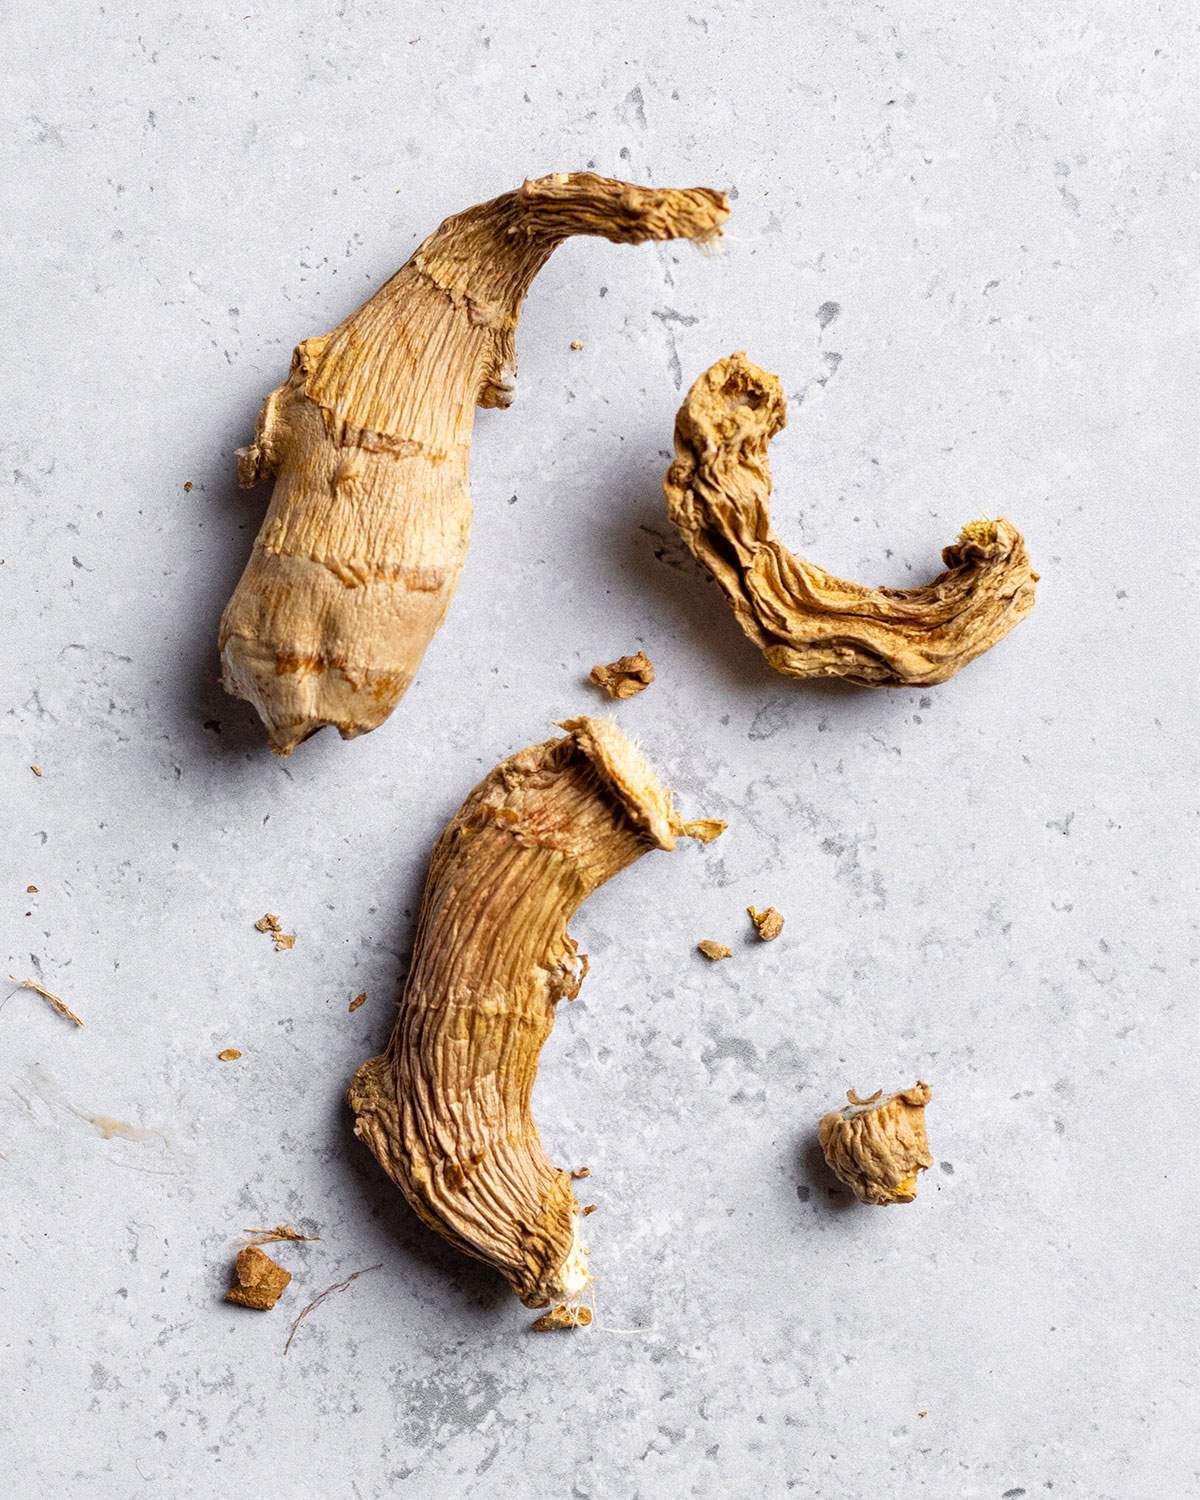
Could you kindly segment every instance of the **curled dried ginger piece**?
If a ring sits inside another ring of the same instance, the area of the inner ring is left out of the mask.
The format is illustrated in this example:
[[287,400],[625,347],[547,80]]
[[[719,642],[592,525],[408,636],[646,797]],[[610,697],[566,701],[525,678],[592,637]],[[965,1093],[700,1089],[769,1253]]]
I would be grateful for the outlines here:
[[609,664],[593,666],[589,675],[592,682],[614,699],[627,699],[640,693],[654,681],[654,670],[651,662],[644,652],[624,656]]
[[529,1107],[537,1064],[561,999],[576,997],[588,968],[566,924],[585,897],[652,848],[669,850],[692,829],[678,817],[669,794],[627,738],[611,721],[584,717],[562,723],[566,736],[524,749],[501,763],[472,792],[435,845],[424,892],[410,972],[387,1052],[360,1066],[348,1093],[356,1131],[423,1221],[461,1251],[496,1268],[525,1305],[576,1304],[590,1278],[571,1173],[550,1164]]
[[761,912],[753,906],[747,906],[747,912],[759,938],[765,942],[773,941],[782,933],[785,920],[781,913],[771,905]]
[[240,483],[275,480],[271,502],[243,576],[223,614],[218,641],[226,690],[253,703],[266,727],[271,748],[282,756],[326,724],[348,739],[384,722],[410,684],[449,606],[465,556],[471,521],[468,463],[475,407],[508,407],[515,397],[515,331],[526,290],[553,251],[568,237],[587,234],[618,243],[715,238],[729,211],[725,194],[707,189],[650,189],[585,172],[543,177],[445,220],[386,284],[328,335],[304,339],[295,349],[289,378],[264,400],[253,442],[238,453]]
[[256,1310],[268,1310],[273,1308],[292,1279],[291,1274],[255,1245],[246,1245],[237,1255],[230,1287],[225,1296],[225,1301]]
[[942,683],[997,642],[1033,607],[1036,580],[1021,533],[1005,519],[970,521],[942,555],[947,570],[927,585],[911,589],[871,588],[836,578],[789,551],[772,531],[768,503],[772,489],[767,444],[785,425],[785,399],[778,379],[736,353],[716,363],[695,382],[677,416],[674,460],[663,482],[668,511],[683,541],[722,588],[742,630],[778,672],[798,678],[839,677],[868,686],[921,686]]
[[824,1115],[819,1124],[819,1140],[830,1170],[864,1203],[882,1205],[914,1201],[918,1172],[932,1166],[923,1114],[932,1092],[928,1085],[918,1081],[912,1088],[884,1097],[881,1090],[862,1100],[851,1090],[847,1091],[848,1105]]

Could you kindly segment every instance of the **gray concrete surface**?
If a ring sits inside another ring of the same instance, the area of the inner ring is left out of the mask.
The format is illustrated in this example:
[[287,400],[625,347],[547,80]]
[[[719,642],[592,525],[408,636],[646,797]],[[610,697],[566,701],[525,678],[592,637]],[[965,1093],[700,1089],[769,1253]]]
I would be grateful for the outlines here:
[[[6,973],[39,974],[86,1018],[76,1032],[25,991],[0,1007],[0,1278],[5,1492],[23,1497],[456,1497],[899,1496],[1129,1500],[1197,1495],[1196,1076],[1196,15],[1189,4],[689,4],[507,7],[376,3],[94,6],[70,3],[11,11],[4,24],[4,193],[3,830]],[[218,687],[213,635],[266,501],[235,489],[232,457],[298,339],[331,327],[446,214],[544,171],[589,166],[646,183],[721,185],[737,196],[724,254],[571,242],[535,283],[520,333],[521,393],[512,411],[480,413],[472,473],[478,521],[459,595],[411,693],[384,729],[349,746],[322,734],[284,764],[265,753],[252,713]],[[546,1048],[535,1105],[554,1159],[590,1162],[598,1320],[588,1335],[539,1338],[505,1289],[425,1234],[349,1134],[342,1093],[353,1068],[385,1039],[431,839],[495,760],[596,703],[586,669],[640,645],[659,668],[654,688],[618,709],[691,813],[729,818],[720,844],[651,856],[592,899],[574,925],[593,972]],[[931,575],[961,521],[1003,511],[1024,528],[1044,579],[1034,616],[955,681],[926,693],[807,688],[771,674],[669,535],[658,490],[680,393],[708,362],[739,347],[783,377],[792,405],[774,456],[781,533],[833,571],[898,586]],[[846,1089],[899,1085],[928,1078],[934,1166],[910,1208],[850,1207],[814,1157],[814,1122]],[[296,1276],[284,1304],[262,1317],[219,1301],[239,1231],[284,1219],[322,1236],[281,1255]],[[380,1264],[310,1317],[283,1358],[290,1317],[326,1284]],[[747,941],[746,903],[780,906],[788,930],[769,948]],[[269,908],[299,937],[280,955],[251,923]],[[710,967],[691,948],[704,935],[730,941],[733,961]]]

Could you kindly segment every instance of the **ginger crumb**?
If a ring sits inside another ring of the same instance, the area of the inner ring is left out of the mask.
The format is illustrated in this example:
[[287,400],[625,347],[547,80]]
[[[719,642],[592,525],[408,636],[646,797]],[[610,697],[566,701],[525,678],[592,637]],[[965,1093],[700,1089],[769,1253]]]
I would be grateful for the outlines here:
[[231,1285],[225,1296],[226,1302],[257,1310],[268,1310],[274,1307],[291,1280],[291,1274],[257,1247],[248,1245],[239,1252],[236,1258]]
[[573,1170],[571,1174],[574,1179],[579,1180],[585,1179],[590,1176],[590,1167],[586,1166],[580,1166]]
[[360,993],[348,1004],[348,1011],[352,1013],[366,1003],[368,997],[366,991]]
[[732,949],[726,945],[712,940],[702,940],[697,945],[698,951],[711,961],[715,962],[732,956]]
[[581,1213],[584,1217],[589,1216],[598,1210],[598,1205],[594,1203],[586,1205],[582,1208]]
[[921,1410],[917,1413],[919,1418],[925,1418],[928,1414],[928,1410]]
[[748,906],[747,911],[760,939],[765,942],[772,941],[780,935],[784,926],[784,917],[772,906],[759,913],[754,906]]
[[554,1331],[578,1327],[587,1327],[592,1321],[591,1309],[584,1307],[572,1308],[559,1304],[538,1318],[531,1326],[531,1331],[539,1332]]
[[26,892],[31,894],[38,893],[39,889],[36,885],[31,884],[26,886]]
[[31,764],[30,769],[36,777],[41,778],[43,774],[42,768],[36,764]]
[[242,1053],[239,1049],[230,1047],[223,1050],[217,1054],[218,1060],[225,1062],[236,1060],[242,1057]]
[[276,951],[290,950],[294,947],[296,940],[296,935],[283,932],[280,916],[269,912],[253,924],[259,932],[270,934]]
[[189,494],[193,489],[193,481],[188,481],[183,484],[183,490]]
[[576,339],[571,341],[569,346],[572,351],[580,351],[585,347],[581,340]]
[[598,664],[591,669],[590,680],[599,687],[612,699],[627,699],[640,693],[654,681],[654,668],[644,652],[624,656],[609,664]]

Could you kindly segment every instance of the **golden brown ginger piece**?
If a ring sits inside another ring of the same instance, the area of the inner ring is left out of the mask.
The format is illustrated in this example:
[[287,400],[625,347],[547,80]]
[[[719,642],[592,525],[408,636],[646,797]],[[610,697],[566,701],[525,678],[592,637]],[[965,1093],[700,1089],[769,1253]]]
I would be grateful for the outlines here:
[[1021,534],[1005,519],[969,522],[943,554],[947,570],[926,586],[910,589],[870,588],[838,579],[789,551],[772,532],[768,504],[772,488],[767,443],[785,424],[785,400],[779,380],[736,353],[714,365],[695,382],[678,414],[675,432],[676,457],[663,482],[668,511],[685,544],[723,589],[741,628],[778,672],[801,678],[837,676],[868,686],[924,686],[943,682],[998,641],[1033,607],[1035,580]]
[[283,755],[327,723],[348,739],[379,726],[405,692],[448,608],[466,552],[471,520],[468,462],[475,406],[508,407],[515,395],[515,331],[526,289],[555,248],[571,235],[593,235],[618,243],[714,238],[729,213],[726,197],[710,189],[645,189],[585,172],[547,176],[447,219],[380,290],[331,332],[298,344],[288,380],[265,398],[253,442],[238,454],[241,484],[275,480],[273,496],[244,574],[221,619],[219,642],[226,690],[253,703],[267,727],[271,749]]
[[863,1100],[852,1090],[847,1091],[848,1105],[825,1115],[819,1123],[819,1140],[830,1170],[864,1203],[879,1205],[911,1202],[915,1197],[917,1174],[933,1165],[925,1131],[924,1111],[932,1092],[928,1085],[919,1081],[912,1088],[884,1097],[881,1090]]
[[268,1310],[273,1308],[292,1279],[291,1274],[255,1245],[247,1245],[237,1254],[231,1285],[225,1296],[226,1301],[257,1310]]
[[747,906],[747,912],[760,940],[767,942],[775,940],[782,932],[785,920],[780,912],[771,905],[761,912],[753,906]]
[[607,693],[610,698],[623,700],[639,694],[654,681],[654,670],[651,662],[644,652],[624,656],[609,664],[594,666],[589,673],[591,681]]
[[589,1279],[571,1173],[550,1165],[529,1107],[539,1057],[561,999],[576,997],[588,966],[566,924],[586,896],[652,848],[671,849],[679,836],[713,837],[712,826],[682,823],[668,793],[615,723],[581,717],[562,724],[567,736],[524,749],[503,762],[472,792],[435,845],[423,897],[411,968],[389,1047],[358,1070],[348,1093],[356,1130],[422,1220],[460,1250],[497,1268],[526,1306],[577,1302]]

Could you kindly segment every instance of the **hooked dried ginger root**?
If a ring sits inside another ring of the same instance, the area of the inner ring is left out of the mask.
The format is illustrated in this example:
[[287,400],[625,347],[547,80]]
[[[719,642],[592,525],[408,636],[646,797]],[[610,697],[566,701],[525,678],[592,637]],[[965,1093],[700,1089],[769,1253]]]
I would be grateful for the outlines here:
[[680,836],[707,840],[720,831],[713,820],[686,824],[674,810],[670,795],[615,723],[586,717],[563,722],[567,735],[523,750],[503,761],[470,795],[435,845],[424,892],[411,968],[389,1049],[360,1067],[348,1093],[356,1131],[423,1221],[458,1249],[496,1268],[525,1305],[576,1304],[590,1279],[570,1172],[550,1165],[531,1114],[530,1099],[540,1051],[553,1025],[559,1000],[577,996],[588,964],[567,931],[567,922],[586,896],[652,848],[672,849]]
[[292,1279],[291,1274],[255,1245],[247,1245],[237,1254],[231,1285],[225,1296],[225,1301],[257,1310],[268,1310],[273,1308]]
[[848,1105],[827,1114],[819,1121],[819,1140],[829,1168],[864,1203],[881,1205],[914,1201],[918,1172],[933,1165],[925,1130],[924,1111],[932,1092],[928,1085],[919,1081],[912,1088],[884,1097],[881,1090],[863,1100],[852,1090],[847,1091]]
[[644,652],[624,656],[611,663],[593,666],[589,675],[592,682],[614,699],[627,699],[640,693],[654,681],[654,670],[651,662]]
[[475,406],[508,407],[515,395],[515,330],[527,287],[557,246],[573,235],[592,235],[617,243],[715,238],[730,209],[724,194],[707,189],[649,189],[584,172],[546,176],[447,219],[381,289],[328,335],[305,339],[295,349],[289,379],[265,399],[253,442],[238,455],[241,484],[275,479],[273,497],[246,569],[222,617],[219,638],[225,688],[254,704],[267,728],[270,747],[282,756],[326,724],[348,739],[379,726],[409,686],[451,600],[466,551],[471,519],[468,462]]
[[768,500],[772,490],[767,443],[785,424],[785,399],[778,379],[737,353],[716,363],[695,382],[677,416],[674,460],[663,482],[667,508],[682,540],[723,589],[742,630],[778,672],[798,678],[839,677],[867,686],[922,686],[942,683],[997,642],[1033,607],[1036,581],[1021,534],[1005,519],[970,521],[943,554],[947,570],[926,586],[911,589],[869,588],[836,578],[789,551],[771,530]]

